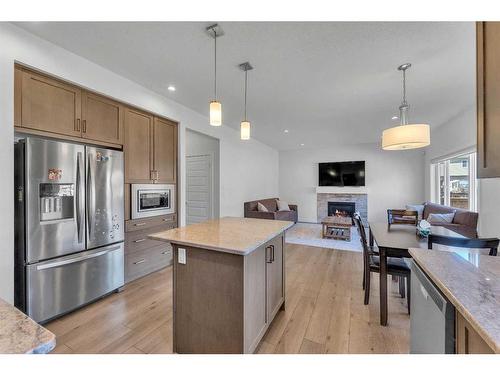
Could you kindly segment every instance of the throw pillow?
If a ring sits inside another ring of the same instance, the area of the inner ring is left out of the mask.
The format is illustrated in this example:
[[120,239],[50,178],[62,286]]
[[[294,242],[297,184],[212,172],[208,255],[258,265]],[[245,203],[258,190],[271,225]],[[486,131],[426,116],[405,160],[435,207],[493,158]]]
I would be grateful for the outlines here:
[[269,212],[269,210],[261,203],[259,201],[257,207],[259,212]]
[[279,200],[277,200],[278,211],[291,211],[289,206],[287,202]]
[[428,215],[427,221],[431,224],[447,224],[452,223],[454,218],[455,212],[451,213],[443,214],[432,213]]
[[418,215],[418,220],[422,220],[423,216],[424,205],[406,205],[406,210],[413,211],[417,211]]

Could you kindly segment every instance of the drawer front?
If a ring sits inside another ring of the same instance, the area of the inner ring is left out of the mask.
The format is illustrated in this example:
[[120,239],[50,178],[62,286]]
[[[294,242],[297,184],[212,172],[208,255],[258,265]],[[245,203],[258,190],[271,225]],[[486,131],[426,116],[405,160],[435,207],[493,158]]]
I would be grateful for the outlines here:
[[164,244],[125,255],[125,282],[129,282],[140,277],[160,269],[169,265],[172,263],[172,248],[170,244],[164,243]]
[[125,231],[130,232],[142,230],[147,229],[158,226],[163,224],[167,224],[172,226],[172,228],[177,226],[177,218],[175,213],[170,215],[164,215],[152,217],[148,218],[140,219],[129,220],[125,222]]
[[133,231],[125,234],[125,253],[127,254],[132,253],[150,248],[156,246],[160,245],[165,244],[165,242],[151,239],[147,237],[154,233],[156,233],[174,228],[172,224],[165,224],[141,230]]

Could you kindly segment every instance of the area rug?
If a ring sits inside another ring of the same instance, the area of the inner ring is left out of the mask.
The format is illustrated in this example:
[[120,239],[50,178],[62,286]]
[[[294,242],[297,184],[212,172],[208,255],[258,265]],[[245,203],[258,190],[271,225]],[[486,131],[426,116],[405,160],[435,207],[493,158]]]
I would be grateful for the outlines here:
[[322,228],[322,224],[304,223],[297,223],[286,232],[286,242],[296,244],[333,249],[360,252],[362,251],[359,235],[354,225],[351,230],[351,241],[338,240],[322,238],[321,234]]

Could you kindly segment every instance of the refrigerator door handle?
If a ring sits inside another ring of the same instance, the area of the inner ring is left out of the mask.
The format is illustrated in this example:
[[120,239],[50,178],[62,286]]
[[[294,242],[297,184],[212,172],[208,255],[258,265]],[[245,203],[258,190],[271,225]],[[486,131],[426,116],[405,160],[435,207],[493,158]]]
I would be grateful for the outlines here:
[[82,175],[81,177],[83,167],[82,164],[82,153],[78,151],[77,155],[76,178],[76,209],[77,233],[78,243],[82,243],[82,237],[83,233],[82,228],[83,221],[82,218],[82,214],[84,210],[82,196],[83,196],[82,189],[83,186],[82,181]]
[[92,171],[92,153],[87,154],[88,158],[87,183],[87,219],[88,235],[88,239],[91,240],[92,236],[93,221],[95,214],[95,191],[93,179],[94,179]]
[[94,253],[68,259],[61,260],[39,265],[35,268],[38,270],[43,270],[62,266],[83,261],[101,256],[113,251],[120,249],[120,245],[115,245]]

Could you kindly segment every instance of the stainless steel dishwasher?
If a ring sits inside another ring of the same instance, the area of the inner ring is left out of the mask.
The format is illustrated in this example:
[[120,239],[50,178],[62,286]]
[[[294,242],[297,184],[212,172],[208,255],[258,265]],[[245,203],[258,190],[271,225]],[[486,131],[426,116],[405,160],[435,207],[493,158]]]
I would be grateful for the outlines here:
[[455,308],[446,298],[414,261],[412,261],[411,272],[411,304],[410,327],[410,353],[421,354],[450,354],[455,352]]

